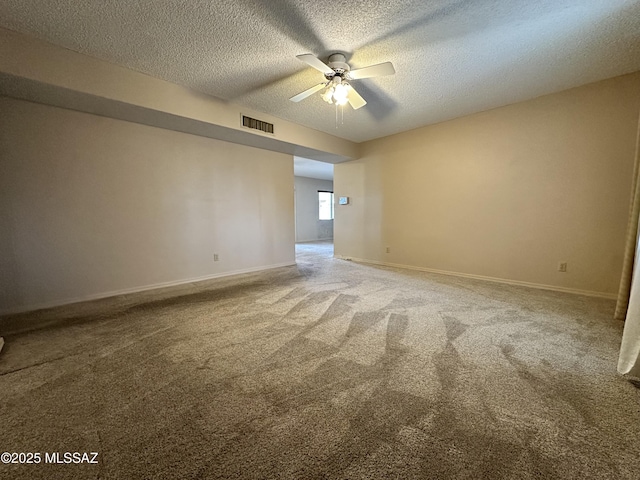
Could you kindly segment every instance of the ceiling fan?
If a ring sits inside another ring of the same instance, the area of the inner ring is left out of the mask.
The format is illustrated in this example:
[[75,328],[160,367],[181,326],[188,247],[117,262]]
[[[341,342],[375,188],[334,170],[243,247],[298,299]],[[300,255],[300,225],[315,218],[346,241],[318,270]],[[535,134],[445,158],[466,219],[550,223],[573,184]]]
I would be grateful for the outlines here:
[[294,102],[298,102],[323,89],[321,95],[323,99],[330,104],[343,105],[349,103],[353,109],[359,109],[367,103],[357,91],[351,86],[350,81],[394,74],[395,70],[391,63],[387,62],[357,69],[351,70],[344,55],[339,53],[330,55],[326,64],[315,56],[311,54],[305,54],[297,55],[297,58],[323,73],[326,80],[290,98]]

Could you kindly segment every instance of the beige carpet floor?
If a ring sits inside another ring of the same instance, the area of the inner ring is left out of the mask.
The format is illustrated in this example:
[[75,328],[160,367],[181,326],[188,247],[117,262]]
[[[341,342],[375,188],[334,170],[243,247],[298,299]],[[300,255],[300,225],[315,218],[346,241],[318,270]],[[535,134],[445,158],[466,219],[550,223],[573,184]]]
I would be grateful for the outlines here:
[[624,479],[640,479],[640,390],[614,373],[623,324],[612,319],[613,301],[417,272],[370,266],[331,258],[331,244],[299,244],[297,266],[0,319],[0,334],[7,340],[0,357],[0,452],[98,452],[98,464],[0,464],[1,479],[79,479]]

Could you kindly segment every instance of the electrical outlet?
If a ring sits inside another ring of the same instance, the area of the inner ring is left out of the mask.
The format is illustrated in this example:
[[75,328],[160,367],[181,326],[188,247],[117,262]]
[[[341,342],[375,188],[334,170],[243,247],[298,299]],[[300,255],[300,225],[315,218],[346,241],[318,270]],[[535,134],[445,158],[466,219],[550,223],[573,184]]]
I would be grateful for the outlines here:
[[386,253],[390,253],[390,248],[388,245],[386,248]]
[[558,271],[563,273],[567,272],[567,263],[565,262],[560,262],[558,265]]
[[214,253],[214,259],[213,257],[214,262],[220,261],[219,260],[219,255],[216,253]]

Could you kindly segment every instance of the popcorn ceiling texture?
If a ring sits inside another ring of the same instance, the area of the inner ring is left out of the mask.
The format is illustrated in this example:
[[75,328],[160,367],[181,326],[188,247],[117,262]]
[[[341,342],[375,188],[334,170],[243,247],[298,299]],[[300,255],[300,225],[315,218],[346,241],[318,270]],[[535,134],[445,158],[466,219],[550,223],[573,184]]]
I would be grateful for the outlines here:
[[[0,26],[32,35],[38,38],[251,108],[319,130],[359,142],[640,70],[640,0],[437,0],[426,2],[422,0],[336,0],[224,1],[198,0],[4,0],[0,5]],[[344,125],[336,126],[336,112],[316,95],[296,105],[287,99],[322,80],[322,75],[294,58],[299,53],[314,53],[324,60],[335,51],[344,52],[354,69],[391,60],[398,72],[393,76],[358,81],[353,83],[369,104],[359,111],[344,108]]]

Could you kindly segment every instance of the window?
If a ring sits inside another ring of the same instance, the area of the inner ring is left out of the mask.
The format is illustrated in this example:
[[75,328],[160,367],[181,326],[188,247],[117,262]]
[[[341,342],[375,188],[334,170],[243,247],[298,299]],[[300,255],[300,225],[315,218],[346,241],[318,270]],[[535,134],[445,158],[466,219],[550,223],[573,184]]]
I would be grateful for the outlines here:
[[325,191],[318,191],[319,209],[319,220],[333,220],[334,216],[334,196],[333,192]]

